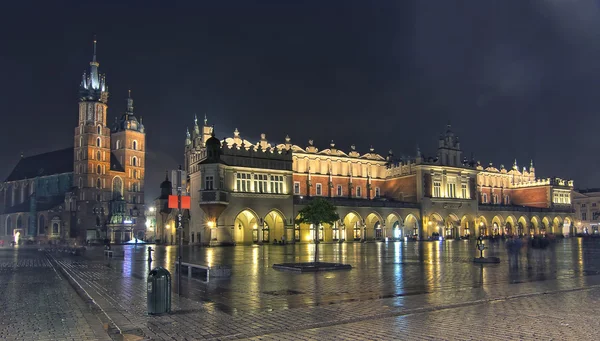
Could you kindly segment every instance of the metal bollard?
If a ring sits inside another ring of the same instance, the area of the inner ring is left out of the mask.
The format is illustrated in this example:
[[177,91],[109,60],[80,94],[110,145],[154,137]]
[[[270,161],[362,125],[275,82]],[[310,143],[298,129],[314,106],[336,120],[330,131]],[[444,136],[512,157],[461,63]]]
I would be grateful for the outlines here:
[[154,251],[149,245],[148,250],[148,262],[152,262],[152,251]]

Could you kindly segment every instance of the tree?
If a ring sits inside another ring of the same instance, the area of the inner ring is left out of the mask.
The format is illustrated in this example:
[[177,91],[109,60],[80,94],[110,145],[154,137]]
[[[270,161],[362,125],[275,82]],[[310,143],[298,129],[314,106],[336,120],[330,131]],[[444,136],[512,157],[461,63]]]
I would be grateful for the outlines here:
[[321,224],[326,224],[333,225],[339,218],[339,216],[334,205],[328,201],[322,198],[316,198],[306,205],[303,209],[299,211],[299,218],[294,221],[298,224],[312,224],[314,231],[315,253],[314,262],[318,263],[318,245],[319,241],[318,234],[318,230]]

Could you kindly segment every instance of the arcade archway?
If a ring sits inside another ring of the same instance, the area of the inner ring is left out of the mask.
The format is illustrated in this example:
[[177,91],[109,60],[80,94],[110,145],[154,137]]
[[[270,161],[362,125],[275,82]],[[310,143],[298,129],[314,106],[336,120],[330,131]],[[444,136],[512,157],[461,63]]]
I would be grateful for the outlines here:
[[262,241],[262,236],[259,232],[259,221],[258,217],[254,211],[247,209],[245,209],[237,215],[235,220],[234,227],[235,231],[234,236],[235,240],[234,241],[239,244],[246,244],[257,243]]
[[363,236],[363,226],[362,219],[358,213],[354,212],[349,212],[343,219],[343,226],[341,231],[343,239],[350,241],[358,241],[362,240]]
[[281,241],[284,235],[285,231],[285,219],[284,215],[280,212],[276,210],[271,210],[263,219],[262,234],[262,238],[263,242],[269,242],[273,240]]

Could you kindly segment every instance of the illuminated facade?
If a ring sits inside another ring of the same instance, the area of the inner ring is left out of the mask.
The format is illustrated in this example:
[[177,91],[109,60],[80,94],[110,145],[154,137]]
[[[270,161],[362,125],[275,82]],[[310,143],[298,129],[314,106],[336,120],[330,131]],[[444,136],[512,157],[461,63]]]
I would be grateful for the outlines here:
[[596,188],[597,189],[587,189],[575,191],[573,197],[573,205],[575,212],[575,225],[576,233],[581,234],[596,235],[596,236],[600,234],[600,189]]
[[115,242],[129,241],[134,235],[143,239],[145,232],[144,205],[145,147],[145,128],[133,113],[133,99],[128,96],[126,111],[110,128],[107,124],[108,102],[108,89],[104,76],[98,72],[99,64],[96,59],[96,44],[94,40],[94,52],[89,71],[83,73],[80,86],[78,123],[74,131],[74,147],[58,151],[22,158],[0,188],[0,233],[5,240],[24,239],[42,241],[97,241],[108,238]]
[[[193,133],[187,135],[185,149],[188,186],[192,199],[190,228],[186,231],[186,240],[207,244],[262,243],[282,240],[304,242],[312,240],[315,232],[323,242],[354,241],[413,238],[458,238],[499,235],[573,234],[571,199],[573,182],[560,179],[536,179],[533,165],[519,172],[516,162],[511,171],[490,166],[484,169],[479,163],[463,158],[459,140],[449,127],[440,138],[436,157],[424,157],[418,149],[415,159],[396,161],[391,150],[385,157],[371,150],[361,155],[353,145],[348,153],[338,149],[332,141],[328,149],[320,150],[310,140],[306,148],[293,144],[288,136],[283,144],[272,144],[262,134],[260,141],[254,143],[242,138],[237,128],[232,137],[219,140],[211,135],[212,129],[205,119],[203,127],[195,121]],[[336,205],[341,219],[332,226],[321,226],[316,230],[311,226],[293,224],[298,211],[314,197],[326,197]]]

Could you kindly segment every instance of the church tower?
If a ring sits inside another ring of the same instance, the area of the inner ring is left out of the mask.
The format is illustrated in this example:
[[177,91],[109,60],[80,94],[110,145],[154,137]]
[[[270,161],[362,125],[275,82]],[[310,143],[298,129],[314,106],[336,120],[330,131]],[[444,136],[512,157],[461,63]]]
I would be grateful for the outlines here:
[[[112,131],[111,139],[112,143],[112,148],[116,161],[122,168],[124,172],[123,186],[124,184],[123,198],[126,203],[127,213],[135,217],[135,212],[143,212],[144,202],[145,155],[145,130],[141,118],[138,120],[134,113],[133,99],[131,97],[131,92],[130,90],[127,102],[126,110],[120,119],[116,119]],[[143,227],[143,221],[140,221]]]
[[99,64],[96,58],[96,39],[93,43],[93,57],[90,63],[89,73],[83,72],[79,95],[79,113],[78,124],[75,129],[74,140],[74,185],[79,191],[79,200],[101,202],[108,200],[110,182],[108,174],[110,170],[110,130],[106,125],[106,120],[108,93],[104,75],[100,74],[98,70]]

